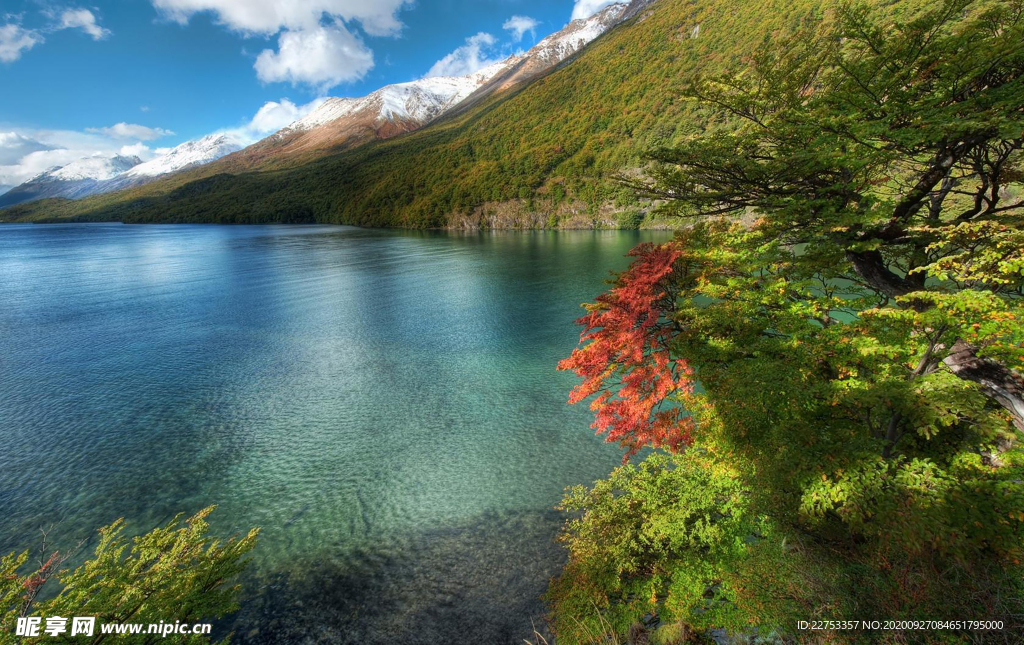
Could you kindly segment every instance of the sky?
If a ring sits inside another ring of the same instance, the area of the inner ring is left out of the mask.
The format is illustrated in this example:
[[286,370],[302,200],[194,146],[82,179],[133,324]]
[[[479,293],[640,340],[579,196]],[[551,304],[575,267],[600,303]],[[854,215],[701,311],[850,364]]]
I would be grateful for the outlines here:
[[147,160],[163,154],[171,146],[212,133],[227,133],[245,143],[258,140],[306,114],[325,96],[363,96],[387,84],[430,76],[466,74],[529,47],[575,18],[587,17],[614,0],[114,0],[85,2],[40,0],[0,0],[0,193],[55,166],[92,155],[133,154]]

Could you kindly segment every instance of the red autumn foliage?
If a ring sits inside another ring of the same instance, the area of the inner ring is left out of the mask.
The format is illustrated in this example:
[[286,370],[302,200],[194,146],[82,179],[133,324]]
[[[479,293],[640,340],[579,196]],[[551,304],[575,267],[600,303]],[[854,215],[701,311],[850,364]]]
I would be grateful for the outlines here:
[[629,255],[635,258],[629,269],[619,276],[613,288],[586,308],[590,312],[576,322],[584,327],[579,346],[558,367],[562,370],[571,370],[584,380],[571,391],[569,402],[575,404],[597,393],[590,406],[595,413],[593,428],[610,442],[617,442],[627,450],[626,460],[645,446],[660,447],[675,451],[689,443],[693,423],[679,407],[665,404],[670,394],[693,389],[692,371],[684,360],[672,358],[669,345],[672,335],[672,323],[667,317],[672,311],[674,300],[669,287],[674,264],[681,254],[673,243],[658,245],[648,243],[637,246]]
[[37,572],[26,578],[22,584],[25,590],[26,596],[31,596],[35,594],[42,585],[46,583],[53,571],[59,561],[59,552],[54,552],[50,557],[40,568]]

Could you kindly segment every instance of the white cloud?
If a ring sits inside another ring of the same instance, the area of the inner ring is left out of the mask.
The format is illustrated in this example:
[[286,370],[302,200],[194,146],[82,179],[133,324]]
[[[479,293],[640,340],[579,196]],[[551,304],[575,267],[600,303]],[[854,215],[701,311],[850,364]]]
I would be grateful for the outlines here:
[[524,34],[528,32],[535,37],[535,28],[539,26],[539,22],[531,17],[515,15],[506,20],[502,28],[510,32],[512,37],[515,42],[519,42],[523,39]]
[[576,0],[571,17],[572,21],[576,19],[588,18],[607,6],[623,0]]
[[[123,156],[137,156],[145,162],[164,153],[159,153],[151,149],[144,142],[138,142],[134,144],[122,146],[117,153]],[[158,150],[170,150],[166,148]]]
[[67,9],[60,14],[59,29],[79,28],[89,35],[95,40],[100,40],[110,35],[110,31],[99,26],[93,13],[87,9]]
[[254,65],[258,78],[264,82],[289,82],[293,85],[308,84],[324,91],[342,82],[361,79],[374,65],[373,53],[362,41],[350,32],[339,22],[331,26],[319,26],[314,28],[295,31],[286,30],[279,37],[277,52],[267,49],[260,53]]
[[[0,164],[0,185],[16,186],[56,166],[61,166],[81,158],[93,155],[102,151],[95,147],[88,148],[48,147],[54,144],[41,141],[36,142],[47,147],[45,149],[35,150],[24,155],[10,163]],[[107,148],[106,152],[110,153],[115,152]],[[54,135],[59,137],[59,133],[48,133]],[[0,156],[8,157],[7,153]]]
[[441,76],[461,76],[470,74],[489,65],[499,62],[500,57],[488,58],[488,52],[492,51],[497,41],[491,34],[481,32],[466,39],[466,43],[436,62],[425,75],[425,78]]
[[285,97],[278,102],[270,100],[259,109],[246,128],[257,136],[272,133],[303,117],[320,104],[323,100],[315,100],[303,106],[298,106]]
[[[15,127],[7,131],[0,131],[0,194],[53,168],[90,157],[110,157],[114,155],[138,156],[145,162],[165,155],[172,149],[168,147],[151,148],[144,142],[174,134],[167,130],[126,123],[118,123],[107,128],[92,128],[85,131],[57,130],[35,130]],[[226,135],[242,145],[248,145],[305,116],[322,103],[324,99],[316,99],[300,106],[285,97],[277,101],[268,101],[256,111],[255,115],[237,127],[223,129],[213,133]]]
[[19,24],[21,15],[4,14],[5,19],[14,21],[0,26],[0,62],[10,63],[19,59],[23,52],[45,41],[43,34],[68,29],[81,29],[95,40],[100,40],[110,35],[110,30],[101,27],[97,22],[95,15],[87,9],[66,9],[58,17],[48,10],[44,10],[43,14],[53,21],[50,25],[35,29],[26,29]]
[[30,153],[49,149],[49,146],[33,139],[15,132],[0,132],[0,165],[14,164],[21,159],[21,158]]
[[25,182],[52,168],[90,157],[110,157],[117,154],[139,157],[145,161],[165,153],[166,149],[151,150],[144,142],[126,144],[123,140],[110,137],[102,133],[61,130],[22,130],[0,132],[0,185],[15,186]]
[[109,127],[99,128],[87,128],[86,131],[90,133],[101,134],[116,139],[135,139],[143,141],[147,141],[157,139],[175,134],[172,131],[161,128],[152,128],[141,125],[121,122]]
[[397,34],[403,26],[396,15],[408,1],[406,0],[152,0],[152,4],[173,20],[184,23],[195,13],[212,12],[221,24],[240,32],[273,35],[282,29],[293,30],[310,30],[320,26],[324,16],[344,21],[358,21],[366,33],[376,36]]
[[11,23],[0,26],[0,61],[8,63],[18,60],[23,52],[44,41],[43,37],[37,31],[24,29],[18,24]]
[[240,126],[219,131],[237,141],[242,145],[248,145],[280,129],[305,116],[322,103],[324,99],[316,99],[304,105],[297,105],[285,97],[278,101],[267,101],[248,122]]
[[361,79],[373,66],[373,52],[352,32],[351,23],[358,23],[364,32],[372,36],[398,35],[403,26],[398,17],[398,12],[412,0],[151,0],[152,4],[168,18],[184,24],[196,13],[208,12],[214,14],[216,20],[230,29],[249,35],[255,34],[268,36],[280,33],[277,52],[267,48],[258,55],[255,66],[258,78],[265,82],[289,82],[294,85],[309,84],[323,92],[339,83]]

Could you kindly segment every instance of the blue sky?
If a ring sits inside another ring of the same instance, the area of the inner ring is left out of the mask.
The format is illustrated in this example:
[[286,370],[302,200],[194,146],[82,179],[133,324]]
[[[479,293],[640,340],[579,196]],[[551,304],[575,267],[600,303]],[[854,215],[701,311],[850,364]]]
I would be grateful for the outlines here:
[[83,3],[42,0],[2,0],[0,22],[0,186],[12,184],[76,156],[123,150],[149,158],[168,146],[228,128],[255,139],[294,120],[319,96],[362,96],[386,84],[432,75],[463,73],[532,45],[573,18],[591,14],[610,0],[248,0],[115,0]]

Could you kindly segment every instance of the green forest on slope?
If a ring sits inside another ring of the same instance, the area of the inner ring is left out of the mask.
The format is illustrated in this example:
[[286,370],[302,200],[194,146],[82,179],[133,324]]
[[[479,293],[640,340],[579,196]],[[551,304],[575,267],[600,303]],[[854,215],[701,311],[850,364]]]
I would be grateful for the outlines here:
[[[638,199],[611,178],[639,167],[644,152],[675,144],[704,128],[718,128],[729,121],[721,114],[680,98],[680,88],[697,73],[743,68],[747,56],[764,38],[793,31],[807,18],[820,15],[828,4],[819,0],[775,0],[753,3],[743,0],[658,0],[630,21],[612,30],[558,69],[541,78],[411,134],[316,159],[276,161],[277,166],[242,172],[226,159],[133,189],[76,201],[57,199],[17,206],[0,213],[0,219],[8,221],[84,220],[89,221],[256,223],[273,222],[311,222],[420,228],[452,226],[497,211],[511,212],[508,226],[554,225],[569,218],[591,223],[601,211],[615,210],[635,225],[640,216]],[[896,15],[917,2],[900,2],[887,7]]]

